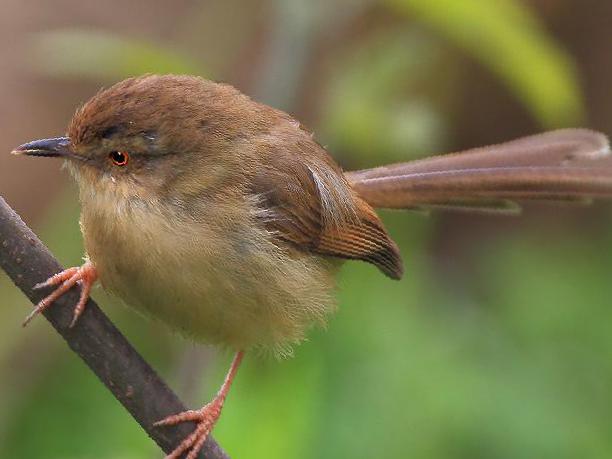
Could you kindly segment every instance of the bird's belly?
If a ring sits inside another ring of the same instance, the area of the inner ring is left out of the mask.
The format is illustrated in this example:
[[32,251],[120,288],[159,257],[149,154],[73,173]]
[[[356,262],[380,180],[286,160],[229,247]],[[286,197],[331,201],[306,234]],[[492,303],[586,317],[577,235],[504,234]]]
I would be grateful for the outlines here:
[[[252,226],[221,233],[215,228],[198,227],[196,234],[179,224],[169,224],[167,218],[153,223],[148,215],[146,224],[139,224],[138,219],[132,219],[131,231],[122,231],[102,224],[94,231],[88,231],[93,223],[83,214],[82,221],[88,255],[96,267],[103,286],[134,308],[165,323],[189,336],[202,341],[243,349],[258,347],[268,348],[282,354],[294,343],[303,339],[306,329],[316,322],[323,322],[326,315],[333,307],[332,295],[334,266],[314,255],[299,253],[275,245],[267,232],[254,230]],[[131,235],[118,241],[118,234]]]

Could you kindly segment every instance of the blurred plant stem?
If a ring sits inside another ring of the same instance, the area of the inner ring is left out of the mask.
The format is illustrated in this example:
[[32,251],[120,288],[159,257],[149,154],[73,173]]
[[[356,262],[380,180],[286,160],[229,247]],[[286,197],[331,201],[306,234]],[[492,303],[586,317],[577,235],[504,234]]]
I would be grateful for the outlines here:
[[254,92],[257,98],[270,105],[290,112],[302,93],[301,84],[309,75],[308,65],[316,40],[340,28],[361,11],[363,7],[373,2],[369,0],[343,0],[335,3],[322,0],[306,2],[302,0],[271,0],[271,8],[273,13],[270,19],[268,37],[263,58],[259,64],[261,69],[254,83]]

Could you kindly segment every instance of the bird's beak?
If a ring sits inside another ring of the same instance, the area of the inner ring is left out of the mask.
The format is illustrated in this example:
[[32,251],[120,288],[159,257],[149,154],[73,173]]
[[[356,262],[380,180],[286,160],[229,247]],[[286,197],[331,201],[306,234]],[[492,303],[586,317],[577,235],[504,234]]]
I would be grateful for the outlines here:
[[17,155],[23,155],[47,157],[63,157],[70,156],[72,153],[70,147],[70,139],[67,137],[57,137],[59,138],[42,139],[26,143],[15,148],[11,153]]

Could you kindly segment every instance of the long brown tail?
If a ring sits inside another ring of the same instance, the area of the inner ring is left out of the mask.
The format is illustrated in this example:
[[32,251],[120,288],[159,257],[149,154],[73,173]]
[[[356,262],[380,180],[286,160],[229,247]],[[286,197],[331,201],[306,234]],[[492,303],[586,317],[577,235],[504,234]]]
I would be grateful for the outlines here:
[[593,198],[612,198],[612,157],[608,140],[604,134],[585,129],[564,129],[531,136],[496,145],[456,153],[347,173],[347,177],[361,197],[374,207],[402,209],[429,208],[444,208],[497,211],[513,213],[520,209],[518,201],[588,201]]

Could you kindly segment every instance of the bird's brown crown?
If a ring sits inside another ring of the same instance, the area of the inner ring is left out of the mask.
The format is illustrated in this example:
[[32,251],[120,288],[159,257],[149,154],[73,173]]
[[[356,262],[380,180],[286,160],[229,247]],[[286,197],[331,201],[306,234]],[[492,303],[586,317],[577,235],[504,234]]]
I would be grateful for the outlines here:
[[[110,138],[137,139],[151,150],[150,154],[162,154],[171,149],[177,151],[193,147],[193,142],[201,140],[194,133],[206,134],[214,140],[231,139],[259,129],[265,129],[276,116],[270,117],[271,112],[278,116],[277,111],[256,103],[229,85],[217,83],[199,77],[172,75],[148,75],[140,77],[127,79],[101,91],[77,110],[69,126],[68,133],[75,149],[89,149]],[[266,112],[266,116],[257,116],[262,112]]]

